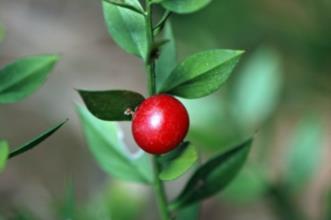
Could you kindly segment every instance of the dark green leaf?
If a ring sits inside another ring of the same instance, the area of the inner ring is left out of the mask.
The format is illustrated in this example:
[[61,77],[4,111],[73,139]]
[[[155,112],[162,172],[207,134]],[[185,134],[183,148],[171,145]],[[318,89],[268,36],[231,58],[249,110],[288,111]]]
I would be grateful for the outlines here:
[[141,150],[134,155],[130,153],[123,142],[121,134],[117,124],[113,122],[103,121],[96,118],[84,108],[78,106],[78,112],[79,112],[81,121],[88,144],[91,151],[95,157],[101,168],[113,176],[121,179],[145,183],[151,183],[153,179],[150,164],[148,160],[148,156]]
[[194,204],[192,205],[184,208],[177,211],[175,215],[176,215],[176,220],[199,220],[199,214],[200,204]]
[[208,5],[212,0],[164,0],[160,2],[163,6],[164,7],[169,10],[178,13],[191,13],[199,10]]
[[[105,20],[108,30],[117,44],[128,53],[136,55],[143,58],[146,58],[148,49],[146,27],[145,17],[143,15],[129,9],[118,6],[105,1],[103,1],[103,8]],[[138,0],[127,0],[126,3],[131,5],[141,10],[143,10]]]
[[174,180],[184,174],[189,169],[194,165],[198,158],[198,155],[195,148],[190,144],[189,143],[185,145],[184,144],[183,148],[179,154],[177,154],[175,158],[167,162],[169,163],[164,167],[163,167],[161,172],[159,176],[161,180],[166,181]]
[[12,158],[21,154],[35,147],[49,137],[61,127],[64,126],[62,125],[68,121],[66,119],[65,121],[43,132],[31,140],[24,144],[18,147],[13,151],[9,154],[9,158]]
[[50,55],[48,56],[35,56],[27,57],[19,59],[0,70],[0,104],[13,103],[21,100],[29,95],[42,85],[45,81],[49,72],[52,70],[59,57],[54,55]]
[[219,89],[229,77],[244,51],[222,50],[211,50],[198,53],[189,57],[176,67],[162,86],[161,92],[169,93],[178,96],[185,98],[197,98],[209,95]]
[[323,146],[324,130],[321,119],[316,115],[308,115],[303,117],[296,127],[292,138],[290,144],[290,148],[286,155],[285,165],[284,170],[285,171],[284,180],[286,182],[288,190],[295,192],[299,190],[312,178],[319,166],[323,155]]
[[8,143],[6,141],[0,140],[0,174],[3,171],[6,165],[7,159],[8,159],[9,149]]
[[124,121],[131,120],[132,116],[129,111],[133,112],[138,105],[145,99],[141,94],[135,92],[122,90],[98,91],[89,91],[79,90],[79,94],[80,94],[90,112],[95,116],[100,119],[110,121]]
[[165,81],[176,66],[177,62],[176,55],[176,48],[175,41],[171,25],[169,21],[168,21],[165,26],[164,30],[162,34],[162,38],[168,40],[169,42],[161,47],[160,54],[159,58],[156,61],[156,85],[158,90],[159,90],[161,86]]
[[230,150],[224,153],[218,155],[199,167],[192,176],[189,180],[184,189],[171,205],[172,209],[176,209],[190,205],[213,195],[223,189],[237,174],[240,170],[244,163],[247,157],[252,143],[252,139],[249,140]]

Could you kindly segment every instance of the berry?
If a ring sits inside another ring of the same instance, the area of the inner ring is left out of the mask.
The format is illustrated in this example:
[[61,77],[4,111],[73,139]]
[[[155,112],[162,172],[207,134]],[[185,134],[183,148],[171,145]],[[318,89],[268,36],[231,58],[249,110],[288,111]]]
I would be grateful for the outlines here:
[[133,136],[137,144],[145,151],[152,154],[162,154],[170,151],[177,147],[183,140],[187,133],[189,125],[189,117],[186,109],[182,103],[172,96],[164,94],[155,95],[148,98],[141,103],[134,114],[132,124],[132,130]]

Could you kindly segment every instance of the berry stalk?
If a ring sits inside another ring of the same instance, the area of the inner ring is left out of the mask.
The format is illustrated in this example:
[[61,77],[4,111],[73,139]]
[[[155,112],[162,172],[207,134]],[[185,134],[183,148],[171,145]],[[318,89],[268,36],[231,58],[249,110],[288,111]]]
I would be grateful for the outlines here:
[[[149,47],[147,56],[148,56],[145,63],[145,67],[147,72],[148,78],[148,90],[150,97],[156,93],[156,85],[155,80],[156,82],[155,69],[155,60],[150,58],[150,53],[153,47],[154,41],[153,31],[152,12],[152,4],[149,0],[145,0],[146,8],[146,19],[147,35],[148,47]],[[156,200],[159,206],[160,214],[162,220],[170,220],[170,214],[168,208],[168,203],[163,183],[159,178],[160,168],[157,158],[157,156],[151,156],[152,166],[153,164],[154,180],[154,189]]]

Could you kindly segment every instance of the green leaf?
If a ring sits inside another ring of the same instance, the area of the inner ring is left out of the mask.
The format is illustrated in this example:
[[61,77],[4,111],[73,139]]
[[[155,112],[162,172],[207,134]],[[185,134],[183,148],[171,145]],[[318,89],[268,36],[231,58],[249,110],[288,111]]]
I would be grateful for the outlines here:
[[31,94],[45,82],[48,74],[53,68],[59,57],[54,55],[46,55],[44,56],[32,56],[19,59],[0,70],[0,104],[13,103],[21,100]]
[[300,190],[313,177],[317,170],[320,164],[323,154],[323,146],[324,130],[321,119],[316,115],[307,115],[303,117],[296,127],[293,135],[290,142],[290,147],[289,151],[286,156],[284,171],[285,171],[284,180],[289,191],[296,192]]
[[141,150],[134,155],[131,154],[123,143],[122,136],[117,124],[113,122],[103,121],[96,118],[84,108],[78,106],[78,110],[85,135],[90,149],[102,169],[113,176],[121,179],[145,183],[151,183],[153,178],[151,168],[148,160],[148,156]]
[[131,120],[132,117],[129,111],[134,111],[137,106],[145,99],[141,94],[135,92],[122,90],[98,91],[89,91],[79,90],[79,93],[84,101],[89,111],[95,116],[100,119],[110,121],[126,121]]
[[140,6],[140,4],[138,7],[132,4],[129,4],[125,2],[122,1],[124,0],[103,0],[113,5],[119,6],[119,7],[128,9],[139,14],[145,15],[144,14],[144,12]]
[[6,141],[0,140],[0,174],[3,171],[6,165],[7,159],[8,159],[9,149],[8,143]]
[[199,214],[200,204],[194,204],[192,205],[184,208],[177,211],[175,215],[176,215],[176,220],[199,220]]
[[45,140],[49,137],[61,127],[68,121],[66,120],[63,122],[62,122],[55,126],[41,133],[37,136],[31,140],[24,144],[18,147],[13,151],[9,154],[9,158],[12,158],[26,152],[27,151],[32,149]]
[[174,12],[183,14],[186,13],[191,13],[199,10],[203,8],[209,4],[212,0],[165,0],[161,1],[162,6],[167,9]]
[[[127,52],[138,56],[146,59],[148,48],[145,17],[141,14],[132,10],[103,1],[103,9],[105,21],[109,32],[116,43],[123,49]],[[126,3],[131,5],[141,10],[143,10],[138,0],[126,0]]]
[[184,189],[171,205],[171,209],[176,209],[184,207],[195,203],[199,201],[209,197],[213,195],[226,187],[238,173],[243,165],[247,157],[252,143],[252,139],[250,139],[230,150],[220,154],[206,162],[198,168],[189,180]]
[[168,161],[168,164],[164,167],[159,175],[159,178],[164,181],[168,181],[173,180],[179,177],[184,174],[189,169],[194,165],[198,158],[198,155],[196,150],[191,144],[187,143],[187,144],[183,146],[183,148],[179,154],[180,155],[176,155],[176,158],[170,161]]
[[176,53],[176,46],[174,37],[171,25],[169,21],[168,21],[165,26],[164,30],[162,34],[163,39],[168,40],[168,43],[161,47],[161,52],[159,57],[156,61],[156,70],[155,68],[156,74],[156,81],[157,89],[159,90],[161,86],[165,81],[176,66],[177,62]]
[[162,92],[168,93],[185,98],[198,98],[209,95],[219,89],[229,77],[244,51],[222,50],[211,50],[198,53],[189,57],[176,67],[163,85],[161,91]]
[[233,105],[233,109],[236,115],[236,117],[242,125],[251,129],[255,129],[260,126],[276,109],[282,90],[282,83],[281,64],[280,59],[277,53],[271,49],[267,48],[261,48],[254,53],[247,61],[240,72],[238,80],[235,82],[232,101],[234,101]]

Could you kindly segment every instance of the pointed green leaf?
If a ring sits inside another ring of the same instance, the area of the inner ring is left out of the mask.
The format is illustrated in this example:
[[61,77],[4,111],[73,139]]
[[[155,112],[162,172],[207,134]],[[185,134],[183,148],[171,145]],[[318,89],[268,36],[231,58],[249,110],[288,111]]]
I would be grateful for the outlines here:
[[176,66],[177,62],[176,50],[176,46],[174,36],[170,22],[169,20],[166,24],[162,34],[163,39],[168,40],[168,41],[165,45],[161,47],[160,54],[159,58],[156,61],[156,70],[155,68],[156,74],[156,79],[157,89],[159,90],[161,86]]
[[6,165],[7,159],[8,159],[9,149],[8,143],[6,141],[0,140],[0,174],[3,171]]
[[161,92],[169,93],[178,96],[185,98],[197,98],[209,95],[219,89],[229,77],[244,51],[222,50],[211,50],[198,53],[189,57],[177,66],[162,86]]
[[168,161],[168,163],[162,170],[159,176],[161,180],[166,181],[174,180],[184,174],[189,169],[194,165],[198,158],[198,155],[196,149],[192,145],[188,143],[188,144],[184,145],[182,150],[179,155],[178,155],[172,160]]
[[35,56],[27,57],[19,59],[0,70],[0,104],[13,103],[21,100],[26,97],[32,93],[44,83],[46,79],[48,74],[53,68],[59,57],[54,55],[47,56]]
[[203,8],[209,4],[212,0],[165,0],[161,1],[162,6],[169,10],[174,12],[183,14],[186,13],[191,13],[199,10]]
[[[138,56],[146,59],[148,46],[147,41],[146,24],[144,15],[126,8],[109,3],[110,2],[103,1],[103,9],[105,21],[109,32],[116,43],[123,49],[127,52]],[[139,9],[143,10],[138,0],[126,0],[126,3],[131,5]]]
[[244,163],[247,157],[252,143],[252,139],[249,140],[230,150],[220,154],[206,162],[198,168],[189,180],[184,189],[171,205],[172,209],[176,209],[190,205],[213,195],[223,189],[229,183],[230,183],[240,170]]
[[18,147],[13,151],[9,154],[9,158],[12,158],[21,154],[27,151],[32,149],[45,140],[49,137],[67,122],[67,120],[65,120],[65,121],[43,132],[31,140],[24,144]]
[[323,155],[323,146],[324,130],[322,122],[320,118],[316,115],[308,115],[303,117],[296,127],[292,138],[290,144],[290,148],[286,155],[285,165],[284,169],[285,173],[284,179],[287,185],[286,185],[289,191],[296,192],[300,190],[313,176],[318,168]]
[[147,156],[142,150],[133,155],[129,152],[122,140],[122,135],[118,127],[117,123],[100,120],[92,115],[87,109],[78,106],[78,111],[80,116],[81,122],[89,148],[95,157],[101,168],[114,177],[137,182],[148,183],[152,182],[152,175],[150,164],[149,165]]
[[124,121],[131,120],[132,117],[129,111],[134,111],[137,106],[145,99],[141,94],[135,92],[122,90],[98,91],[89,91],[79,90],[79,94],[80,94],[89,111],[95,116],[100,119],[110,121]]

